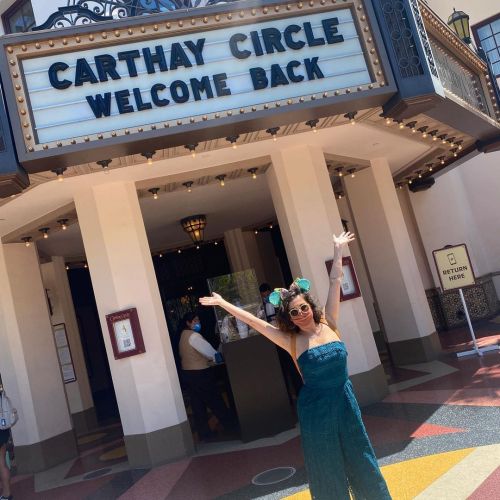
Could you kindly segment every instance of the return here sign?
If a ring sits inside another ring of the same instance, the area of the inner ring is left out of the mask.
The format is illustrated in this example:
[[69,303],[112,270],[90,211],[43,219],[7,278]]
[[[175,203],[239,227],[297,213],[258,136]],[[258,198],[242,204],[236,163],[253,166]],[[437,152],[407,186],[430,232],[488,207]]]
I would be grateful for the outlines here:
[[461,288],[475,284],[475,279],[473,270],[470,261],[466,245],[462,245],[450,246],[433,251],[433,254],[437,270],[443,291]]

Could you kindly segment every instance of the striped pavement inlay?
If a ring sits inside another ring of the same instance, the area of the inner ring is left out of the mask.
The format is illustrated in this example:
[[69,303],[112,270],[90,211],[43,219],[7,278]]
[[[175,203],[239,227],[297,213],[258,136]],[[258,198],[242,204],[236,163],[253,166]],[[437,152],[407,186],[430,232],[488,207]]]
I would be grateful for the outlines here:
[[444,500],[466,500],[500,465],[500,445],[496,444],[477,448],[423,491],[415,500],[434,500],[438,498]]
[[[431,455],[385,466],[381,468],[383,475],[387,482],[391,495],[394,500],[412,500],[418,498],[429,498],[442,500],[449,499],[457,500],[463,497],[444,496],[440,495],[420,497],[423,492],[427,491],[430,486],[437,481],[445,474],[462,462],[462,461],[475,452],[475,448],[459,450],[433,455]],[[286,497],[285,500],[311,500],[310,492],[307,489]]]

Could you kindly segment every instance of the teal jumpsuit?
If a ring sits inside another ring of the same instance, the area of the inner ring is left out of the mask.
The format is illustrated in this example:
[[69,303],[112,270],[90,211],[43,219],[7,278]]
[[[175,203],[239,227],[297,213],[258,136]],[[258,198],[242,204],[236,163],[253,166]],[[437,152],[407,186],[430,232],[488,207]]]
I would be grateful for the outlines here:
[[312,499],[319,500],[387,500],[391,499],[387,486],[378,466],[376,458],[361,418],[361,414],[347,372],[347,352],[342,341],[334,341],[309,349],[300,355],[297,360],[304,379],[304,384],[298,399],[298,413],[306,468]]

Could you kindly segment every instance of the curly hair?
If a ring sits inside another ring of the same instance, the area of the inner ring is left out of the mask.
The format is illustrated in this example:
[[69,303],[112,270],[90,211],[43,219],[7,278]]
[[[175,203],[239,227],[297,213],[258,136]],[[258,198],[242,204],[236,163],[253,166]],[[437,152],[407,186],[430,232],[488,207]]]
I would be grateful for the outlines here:
[[311,308],[313,314],[313,318],[316,324],[319,324],[322,316],[322,310],[314,298],[308,293],[303,293],[299,288],[292,285],[287,293],[286,297],[283,297],[280,305],[276,314],[276,320],[278,328],[283,332],[292,333],[299,333],[300,329],[297,325],[294,324],[289,315],[290,302],[298,296],[303,296],[304,300],[308,303]]

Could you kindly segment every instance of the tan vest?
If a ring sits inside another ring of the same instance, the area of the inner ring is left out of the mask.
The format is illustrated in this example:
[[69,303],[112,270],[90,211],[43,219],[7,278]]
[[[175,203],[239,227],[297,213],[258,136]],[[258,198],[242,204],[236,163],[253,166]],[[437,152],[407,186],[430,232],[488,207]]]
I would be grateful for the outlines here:
[[189,343],[189,338],[195,332],[187,329],[182,332],[181,337],[179,343],[179,351],[181,360],[182,370],[200,370],[204,369],[209,368],[208,360],[201,354],[192,347]]

